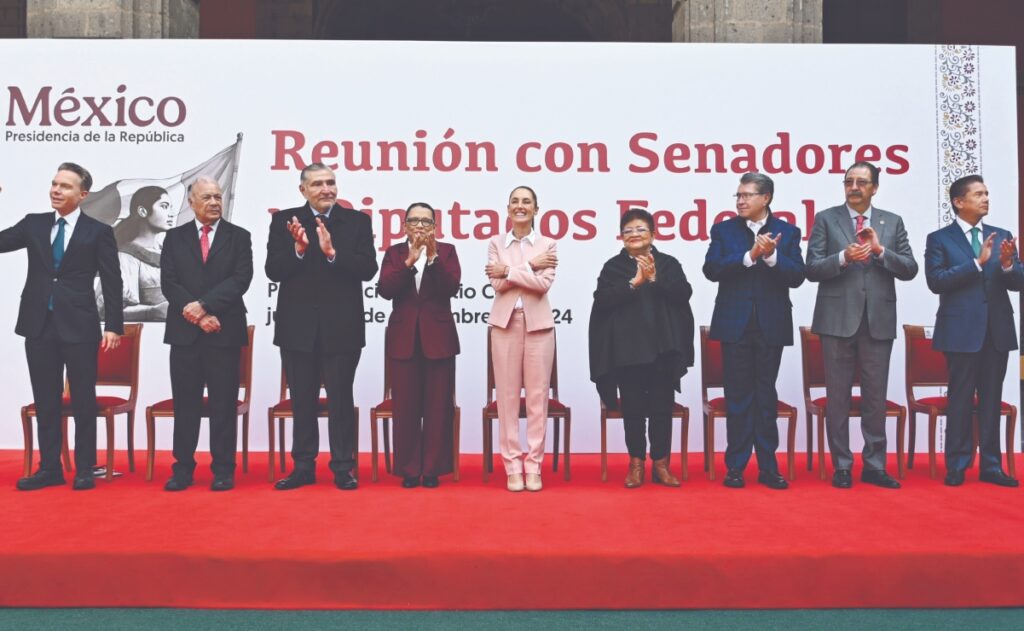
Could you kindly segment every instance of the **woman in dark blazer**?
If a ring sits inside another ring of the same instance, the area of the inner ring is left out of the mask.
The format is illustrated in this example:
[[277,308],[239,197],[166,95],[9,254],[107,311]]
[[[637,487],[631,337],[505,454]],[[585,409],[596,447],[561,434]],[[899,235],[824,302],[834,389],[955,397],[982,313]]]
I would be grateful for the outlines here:
[[625,437],[631,461],[624,486],[633,489],[644,482],[647,445],[645,423],[650,441],[653,482],[678,487],[680,482],[668,469],[671,435],[671,418],[675,391],[679,390],[681,378],[693,364],[694,321],[689,302],[692,290],[678,261],[652,247],[654,224],[652,215],[643,209],[630,209],[621,216],[620,229],[624,247],[620,253],[607,261],[600,273],[591,314],[589,333],[590,371],[602,400],[609,409],[616,409],[621,398]]
[[439,476],[453,472],[452,456],[455,376],[455,356],[461,351],[449,300],[457,293],[461,278],[461,269],[454,245],[435,241],[435,211],[428,203],[414,203],[405,212],[407,241],[393,245],[386,251],[381,267],[378,291],[381,296],[394,302],[384,344],[391,380],[395,433],[395,473],[403,477],[402,487],[411,488],[421,485],[428,488],[438,487]]

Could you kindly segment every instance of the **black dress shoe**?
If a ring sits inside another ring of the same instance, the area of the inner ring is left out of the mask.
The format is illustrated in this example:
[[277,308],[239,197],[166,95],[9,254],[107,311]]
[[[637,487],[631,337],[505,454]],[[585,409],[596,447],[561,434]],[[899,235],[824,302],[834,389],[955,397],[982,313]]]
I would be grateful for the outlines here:
[[232,476],[215,476],[210,488],[213,491],[228,491],[233,489],[235,485]]
[[95,480],[90,471],[86,476],[77,476],[74,478],[72,487],[74,491],[89,490],[94,489],[96,485]]
[[439,485],[439,478],[436,476],[424,476],[422,482],[423,488],[437,488]]
[[274,486],[275,490],[290,490],[299,488],[303,486],[315,484],[315,474],[312,472],[301,472],[293,471],[291,475],[276,482]]
[[962,485],[964,483],[965,475],[963,471],[949,470],[947,473],[944,480],[944,485],[954,487]]
[[358,487],[358,480],[356,479],[351,471],[345,471],[335,474],[335,486],[339,489],[348,491],[349,490],[356,490]]
[[832,486],[836,488],[852,488],[852,477],[850,469],[837,469],[834,473],[832,480]]
[[758,476],[758,482],[773,489],[780,490],[788,489],[789,485],[786,479],[776,471],[761,471]]
[[403,479],[401,486],[404,488],[414,488],[420,486],[420,478],[417,476],[408,476]]
[[742,470],[736,469],[729,469],[723,481],[723,485],[730,488],[742,488],[745,486],[745,482],[743,478],[743,474]]
[[1006,475],[1002,470],[995,470],[997,471],[982,472],[979,477],[980,481],[994,484],[1006,487],[1019,487],[1019,481]]
[[896,489],[902,488],[900,482],[890,476],[883,470],[864,470],[862,473],[861,481],[867,483],[875,485],[883,488]]
[[27,491],[38,490],[50,486],[59,486],[65,484],[65,480],[60,472],[52,472],[40,470],[33,475],[19,479],[16,484],[17,490]]
[[193,480],[191,478],[187,478],[176,476],[172,476],[165,484],[164,489],[165,491],[174,492],[183,491],[193,484]]

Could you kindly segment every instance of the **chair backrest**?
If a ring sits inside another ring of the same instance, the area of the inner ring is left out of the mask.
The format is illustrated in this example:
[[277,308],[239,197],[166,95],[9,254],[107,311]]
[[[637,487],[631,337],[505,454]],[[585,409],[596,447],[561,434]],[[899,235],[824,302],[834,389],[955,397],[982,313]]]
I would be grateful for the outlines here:
[[709,388],[724,388],[724,371],[721,345],[719,341],[710,338],[708,325],[701,325],[700,330],[701,368],[702,398],[705,404],[709,399],[708,392]]
[[[488,327],[485,332],[486,336],[487,358],[487,403],[489,404],[495,400],[496,396],[496,390],[492,356],[491,331],[491,327]],[[550,399],[559,400],[558,389],[558,376],[557,329],[553,329],[553,334],[555,345],[553,357],[549,391]]]
[[[810,392],[812,388],[826,388],[826,379],[825,364],[821,339],[818,335],[812,332],[810,327],[806,326],[799,327],[801,343],[803,382],[804,395],[806,399],[811,398]],[[859,387],[861,380],[861,371],[859,361],[855,364],[853,387]]]
[[240,381],[240,387],[245,389],[243,398],[243,402],[248,403],[251,401],[252,385],[253,343],[255,326],[251,324],[247,326],[248,345],[241,348],[240,357],[239,375]]
[[99,349],[97,359],[97,373],[96,386],[123,386],[129,388],[129,398],[130,403],[135,403],[138,386],[139,358],[140,355],[142,323],[130,323],[124,325],[124,333],[117,348],[104,351]]
[[[384,364],[383,371],[383,396],[382,400],[386,401],[392,398],[392,390],[391,383],[390,368],[386,350],[386,344],[381,348],[384,350],[383,355]],[[388,331],[389,325],[385,325],[385,335],[384,339],[388,340]]]
[[905,377],[907,398],[910,403],[916,401],[913,390],[914,386],[947,386],[949,381],[948,369],[945,357],[943,353],[932,348],[932,341],[926,333],[926,326],[904,324],[903,327],[905,335]]

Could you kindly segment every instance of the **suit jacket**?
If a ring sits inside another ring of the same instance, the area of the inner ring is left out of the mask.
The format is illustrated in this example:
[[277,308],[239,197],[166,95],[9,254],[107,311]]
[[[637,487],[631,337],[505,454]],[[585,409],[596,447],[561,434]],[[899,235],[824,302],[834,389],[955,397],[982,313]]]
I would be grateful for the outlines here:
[[[488,320],[488,324],[501,328],[507,327],[518,298],[522,298],[526,322],[527,331],[532,332],[554,327],[554,321],[547,293],[555,278],[555,268],[547,268],[535,273],[528,263],[531,258],[542,252],[556,253],[558,244],[552,239],[536,234],[533,246],[523,241],[522,248],[522,263],[513,264],[513,255],[505,245],[507,235],[501,234],[491,238],[488,243],[488,263],[500,262],[509,266],[508,278],[495,279],[491,277],[490,282],[496,293]],[[510,247],[519,248],[519,244],[513,243]]]
[[1007,230],[983,224],[983,240],[992,234],[996,234],[992,247],[992,255],[980,272],[977,268],[973,248],[958,223],[954,222],[948,226],[928,234],[925,255],[925,273],[929,288],[940,297],[932,343],[935,350],[950,352],[975,352],[980,351],[987,331],[991,336],[992,344],[997,351],[1010,351],[1018,348],[1016,329],[1008,290],[1021,291],[1024,286],[1024,271],[1015,249],[1012,268],[1004,273],[1001,267],[998,254],[1001,242],[1012,236]]
[[910,281],[919,271],[900,215],[872,207],[870,222],[886,252],[881,258],[873,256],[865,263],[849,263],[844,267],[840,266],[838,254],[857,239],[847,206],[841,205],[827,209],[817,214],[808,244],[806,265],[807,279],[819,283],[811,330],[816,334],[849,337],[856,334],[866,309],[870,336],[878,340],[896,339],[897,328],[895,279]]
[[800,249],[801,233],[800,229],[769,215],[759,234],[782,235],[776,249],[776,265],[770,266],[761,258],[748,268],[743,264],[744,256],[753,247],[754,237],[744,218],[736,217],[713,226],[703,271],[708,279],[719,284],[710,330],[710,338],[726,342],[740,342],[752,314],[756,317],[764,340],[768,345],[779,346],[793,345],[792,304],[789,297],[789,289],[799,287],[804,281],[804,263]]
[[[329,262],[319,246],[313,210],[307,205],[274,213],[269,232],[265,270],[267,277],[279,284],[275,329],[274,344],[288,350],[312,352],[316,344],[321,352],[332,354],[360,350],[365,344],[362,282],[372,279],[378,270],[370,218],[364,214],[335,204],[326,223],[336,252],[335,261]],[[294,241],[286,225],[295,216],[304,227],[309,240],[309,245],[302,259],[295,254]]]
[[97,272],[100,277],[106,313],[105,331],[123,334],[122,284],[116,242],[111,227],[82,213],[79,217],[69,240],[59,269],[55,271],[50,236],[55,214],[50,212],[27,215],[15,225],[0,232],[0,253],[26,248],[28,260],[28,271],[22,294],[15,333],[32,339],[42,333],[52,295],[54,321],[60,340],[70,343],[94,342],[101,338],[100,322],[93,285]]
[[415,341],[418,334],[422,355],[429,359],[441,359],[455,356],[461,351],[454,319],[451,310],[451,299],[458,291],[461,278],[461,270],[455,247],[451,244],[438,242],[437,255],[433,263],[425,265],[419,291],[415,285],[416,268],[406,268],[405,262],[410,249],[407,243],[399,243],[391,246],[385,254],[381,266],[378,290],[379,295],[392,301],[393,305],[386,334],[385,351],[387,357],[402,360],[412,358],[415,348]]
[[[251,236],[247,230],[220,219],[205,264],[202,259],[200,242],[195,222],[191,221],[167,232],[160,258],[161,286],[168,303],[164,342],[173,345],[188,345],[199,343],[225,347],[238,347],[248,345],[246,313],[243,297],[251,282],[253,275]],[[197,300],[204,304],[207,312],[217,317],[221,325],[221,331],[209,334],[203,333],[200,327],[186,321],[181,312],[187,304]]]

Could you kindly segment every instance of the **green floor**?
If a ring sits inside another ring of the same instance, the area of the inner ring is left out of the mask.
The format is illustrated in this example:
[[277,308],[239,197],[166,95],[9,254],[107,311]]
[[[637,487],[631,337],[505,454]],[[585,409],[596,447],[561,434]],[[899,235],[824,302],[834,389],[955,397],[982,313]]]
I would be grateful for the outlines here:
[[18,630],[83,628],[168,630],[235,629],[278,631],[282,629],[413,629],[417,631],[436,629],[576,629],[591,631],[606,629],[620,631],[636,627],[669,629],[687,627],[706,629],[757,629],[761,631],[807,629],[845,629],[886,628],[899,630],[970,628],[990,630],[1024,628],[1024,609],[890,610],[659,611],[447,612],[289,611],[148,609],[0,609],[0,629]]

